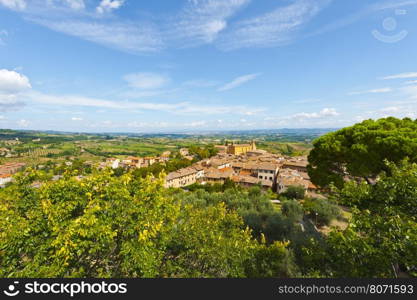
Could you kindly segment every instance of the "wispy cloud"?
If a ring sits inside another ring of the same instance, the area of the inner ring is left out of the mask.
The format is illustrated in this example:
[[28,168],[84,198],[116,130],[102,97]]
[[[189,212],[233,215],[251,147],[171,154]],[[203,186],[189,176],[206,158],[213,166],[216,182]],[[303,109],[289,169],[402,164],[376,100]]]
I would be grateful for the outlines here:
[[417,72],[409,72],[407,73],[402,73],[388,76],[379,78],[382,80],[386,80],[401,79],[417,78]]
[[98,6],[96,7],[96,11],[100,14],[109,13],[120,8],[124,3],[124,0],[102,0]]
[[389,106],[391,107],[386,107],[381,109],[380,111],[384,113],[394,113],[399,111],[402,109],[398,106]]
[[125,0],[103,0],[91,10],[86,4],[91,3],[83,0],[55,0],[26,2],[22,0],[0,0],[1,4],[13,10],[20,10],[26,19],[55,31],[76,37],[108,47],[135,54],[153,52],[169,47],[181,48],[206,44],[215,43],[220,49],[229,50],[245,47],[262,47],[275,46],[292,41],[296,32],[323,9],[331,0],[292,0],[292,4],[278,8],[271,12],[267,12],[257,17],[239,22],[232,22],[231,18],[248,5],[252,0],[188,0],[179,13],[164,19],[161,25],[153,21],[159,16],[152,16],[148,22],[131,21],[114,15],[108,19],[106,15],[118,9],[124,4]]
[[132,99],[147,98],[165,95],[172,95],[181,90],[179,88],[175,88],[173,89],[153,89],[149,90],[137,89],[133,89],[125,91],[118,93],[118,96],[127,98]]
[[370,94],[387,93],[392,92],[393,90],[392,88],[388,87],[384,88],[374,89],[362,91],[351,92],[347,94],[349,95],[353,95]]
[[299,120],[312,119],[318,119],[322,118],[339,116],[340,114],[333,108],[325,108],[319,112],[308,113],[302,112],[303,113],[298,113],[288,117],[288,119],[295,119]]
[[229,114],[246,115],[250,112],[252,114],[263,112],[264,108],[257,108],[242,106],[208,105],[199,105],[188,102],[172,103],[154,103],[146,102],[124,101],[116,101],[73,95],[53,95],[41,93],[36,91],[24,94],[24,98],[34,103],[44,104],[52,106],[93,107],[103,109],[128,110],[128,111],[137,110],[161,111],[175,114],[194,115],[209,114],[213,115],[220,114]]
[[22,119],[17,122],[18,126],[22,127],[23,128],[27,128],[31,123],[28,121],[24,119]]
[[219,88],[218,91],[225,91],[233,89],[238,87],[246,83],[255,79],[262,74],[258,73],[254,73],[256,74],[250,74],[242,76],[239,77]]
[[393,9],[408,6],[417,5],[417,0],[406,0],[400,1],[402,0],[394,0],[396,1],[390,0],[392,1],[378,1],[379,3],[374,4],[370,7],[374,10],[380,10]]
[[85,4],[84,0],[49,0],[49,2],[58,2],[62,3],[66,5],[72,9],[79,10],[81,10],[85,8]]
[[33,0],[29,1],[19,0],[0,0],[0,4],[12,10],[19,10],[25,20],[41,25],[52,30],[105,46],[111,48],[134,54],[160,51],[163,47],[163,42],[158,25],[151,22],[139,21],[135,20],[133,21],[115,16],[107,16],[109,12],[121,7],[124,1],[118,0],[102,0],[98,5],[93,7],[85,5],[91,1],[77,0]]
[[19,100],[17,95],[15,94],[1,94],[0,92],[0,111],[3,112],[12,111],[16,111],[22,109],[26,105],[23,101]]
[[282,126],[286,127],[288,126],[292,128],[303,126],[325,127],[332,126],[336,123],[342,122],[341,118],[335,118],[341,115],[335,108],[324,108],[317,112],[302,112],[291,115],[285,116],[268,116],[264,118],[264,126],[270,127],[271,123],[275,124],[274,127]]
[[0,5],[2,5],[10,9],[15,10],[22,10],[26,8],[27,4],[25,0],[0,0]]
[[273,11],[260,16],[236,23],[228,34],[224,35],[221,42],[220,47],[226,50],[230,50],[248,47],[265,47],[281,45],[290,43],[294,38],[294,34],[298,30],[320,12],[325,7],[332,1],[330,0],[296,0],[293,4],[278,8]]
[[55,31],[78,37],[82,39],[100,44],[112,48],[135,54],[138,53],[154,52],[159,50],[163,47],[163,43],[159,35],[158,30],[151,25],[147,24],[119,23],[106,23],[98,21],[94,22],[78,20],[55,20],[36,18],[30,18],[30,20],[34,22],[49,28]]
[[179,12],[170,16],[164,16],[163,22],[155,22],[159,19],[162,20],[162,16],[154,15],[148,16],[147,21],[138,21],[119,16],[111,13],[122,7],[127,0],[98,0],[92,5],[94,1],[74,0],[0,0],[0,5],[16,11],[20,11],[26,19],[58,32],[73,36],[111,48],[135,54],[139,54],[159,51],[170,47],[179,48],[209,44],[215,44],[219,49],[228,51],[243,48],[283,46],[293,42],[297,39],[324,33],[353,23],[371,14],[382,10],[417,5],[417,0],[391,1],[368,5],[363,9],[344,18],[339,18],[336,22],[325,25],[317,31],[309,33],[302,29],[316,16],[334,0],[288,0],[289,4],[282,4],[271,11],[267,11],[254,17],[239,21],[233,19],[238,13],[250,4],[252,0],[187,0]]
[[5,43],[3,37],[7,37],[8,35],[8,31],[4,30],[0,30],[0,46],[5,45]]
[[410,86],[404,87],[400,89],[402,93],[403,93],[411,100],[415,103],[415,100],[417,100],[417,85],[412,85]]
[[[131,111],[136,110],[141,110],[158,111],[176,114],[193,115],[211,114],[212,115],[220,114],[239,115],[253,115],[264,111],[263,108],[248,107],[244,105],[237,106],[219,105],[202,105],[189,102],[169,103],[160,103],[129,101],[119,101],[75,95],[54,95],[41,92],[32,89],[29,79],[24,75],[14,71],[3,69],[0,72],[0,111],[9,111],[18,109],[23,107],[27,103],[45,105],[49,107],[88,107],[100,109],[121,110]],[[155,74],[145,73],[139,73],[126,76],[126,80],[134,87],[144,92],[154,92],[153,88],[157,88],[162,86],[166,83],[166,79]]]
[[191,45],[195,45],[203,43],[211,43],[216,39],[220,32],[224,31],[228,25],[227,20],[251,1],[249,0],[188,0],[186,5],[178,16],[173,19],[172,23],[168,23],[166,35],[167,39],[173,39],[177,42],[181,41]]
[[307,37],[315,36],[336,30],[350,25],[381,11],[389,9],[398,9],[402,7],[411,6],[417,5],[417,0],[408,0],[402,1],[394,0],[392,1],[378,1],[378,3],[368,5],[358,11],[341,18],[337,18],[337,21],[332,22],[325,25],[319,29],[305,35]]
[[191,87],[196,87],[201,88],[212,87],[220,84],[219,83],[218,81],[199,79],[195,79],[197,80],[190,80],[183,83],[184,86]]
[[164,86],[170,82],[170,78],[162,74],[142,72],[140,73],[135,73],[124,76],[124,80],[126,80],[130,87],[140,89],[153,89],[160,88]]

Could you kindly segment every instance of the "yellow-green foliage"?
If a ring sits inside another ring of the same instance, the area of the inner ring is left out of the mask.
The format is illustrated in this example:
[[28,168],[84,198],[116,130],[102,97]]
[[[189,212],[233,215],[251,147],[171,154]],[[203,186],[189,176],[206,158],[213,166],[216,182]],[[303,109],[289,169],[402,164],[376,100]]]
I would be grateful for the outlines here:
[[[16,175],[14,184],[0,191],[0,277],[243,277],[264,272],[274,275],[284,274],[283,265],[277,262],[269,268],[262,254],[268,249],[268,257],[285,257],[288,251],[285,244],[268,246],[253,239],[250,230],[245,228],[241,219],[236,213],[228,211],[222,203],[204,208],[188,204],[184,205],[166,194],[162,178],[134,179],[129,173],[120,177],[111,176],[111,171],[93,175],[81,181],[75,179],[74,174],[66,173],[63,179],[55,182],[47,181],[39,172],[28,170],[23,174]],[[42,183],[40,188],[31,187],[34,180]],[[272,256],[271,251],[278,253]]]

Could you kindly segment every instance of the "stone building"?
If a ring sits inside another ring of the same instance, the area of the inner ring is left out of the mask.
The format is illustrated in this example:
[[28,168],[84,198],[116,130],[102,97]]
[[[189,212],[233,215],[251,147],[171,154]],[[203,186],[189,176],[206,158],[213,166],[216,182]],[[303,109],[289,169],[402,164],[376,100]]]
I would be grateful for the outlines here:
[[246,154],[247,152],[256,150],[256,145],[254,141],[253,141],[249,144],[236,144],[232,143],[231,145],[227,145],[227,153],[230,154],[235,155],[239,155]]

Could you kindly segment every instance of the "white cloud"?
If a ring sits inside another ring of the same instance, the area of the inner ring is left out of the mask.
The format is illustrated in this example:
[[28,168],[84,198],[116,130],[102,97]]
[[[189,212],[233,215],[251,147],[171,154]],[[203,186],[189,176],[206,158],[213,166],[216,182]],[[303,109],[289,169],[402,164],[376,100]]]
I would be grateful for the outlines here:
[[83,119],[79,117],[72,117],[71,120],[74,121],[82,121]]
[[0,93],[14,93],[19,92],[26,89],[31,88],[31,86],[29,80],[26,76],[16,72],[17,71],[12,71],[5,69],[0,69]]
[[63,2],[72,9],[79,10],[81,10],[85,8],[85,5],[84,0],[60,0]]
[[256,73],[254,74],[250,74],[238,77],[231,82],[226,84],[218,89],[218,91],[226,91],[232,89],[233,89],[242,85],[245,83],[255,79],[260,75],[261,75],[260,73]]
[[363,91],[352,92],[347,95],[354,95],[369,94],[386,93],[392,92],[393,90],[392,88],[386,87],[387,88],[374,89]]
[[302,112],[291,115],[285,116],[275,116],[271,115],[263,118],[263,123],[265,127],[273,128],[282,127],[291,128],[304,127],[334,127],[336,124],[345,122],[346,121],[336,117],[340,116],[340,113],[334,108],[325,108],[318,112]]
[[417,3],[417,1],[415,0],[405,0],[403,1],[397,0],[393,1],[386,1],[382,3],[378,3],[373,5],[372,8],[375,10],[382,10],[393,9],[406,6],[416,5]]
[[337,18],[337,20],[331,23],[325,25],[320,29],[306,35],[304,37],[310,37],[333,31],[350,25],[365,18],[369,19],[371,14],[379,13],[384,10],[388,10],[392,11],[399,8],[407,6],[413,6],[417,4],[417,0],[408,0],[402,1],[396,0],[388,1],[384,1],[374,1],[380,3],[373,3],[364,7],[360,10],[351,14],[350,14],[345,17]]
[[271,12],[246,20],[237,23],[228,34],[224,35],[221,41],[220,47],[226,50],[230,50],[247,47],[265,47],[281,45],[290,43],[294,38],[294,33],[298,30],[315,16],[326,6],[332,1],[330,0],[298,0],[287,6],[278,8]]
[[400,79],[417,78],[417,72],[407,72],[409,73],[404,73],[392,75],[380,78],[383,80]]
[[167,39],[171,38],[191,41],[196,44],[201,43],[211,43],[216,39],[219,33],[226,29],[227,25],[227,19],[234,15],[236,12],[250,2],[250,0],[188,0],[188,3],[176,20],[167,28]]
[[10,9],[15,10],[23,10],[25,9],[27,5],[25,0],[0,0],[0,5],[2,5]]
[[245,115],[249,112],[253,114],[259,113],[265,110],[262,108],[255,108],[243,106],[207,105],[198,105],[187,102],[173,103],[154,103],[146,102],[124,101],[113,101],[101,99],[70,95],[62,95],[58,96],[54,95],[50,95],[33,91],[24,95],[26,99],[32,102],[50,105],[51,106],[68,106],[95,107],[100,109],[133,110],[145,110],[169,112],[169,113],[185,115],[193,115],[210,114],[214,115],[219,114],[232,114]]
[[32,88],[31,87],[29,80],[26,76],[16,72],[5,69],[0,69],[0,111],[10,111],[17,110],[21,108],[25,105],[24,102],[19,99],[21,93],[28,89]]
[[114,10],[118,9],[124,4],[124,0],[102,0],[99,5],[99,6],[96,7],[96,10],[99,14],[108,13]]
[[105,23],[75,20],[70,19],[62,21],[42,18],[28,18],[32,21],[48,28],[52,30],[73,36],[112,48],[134,54],[146,52],[154,52],[159,50],[163,47],[163,43],[159,33],[152,25],[146,24],[138,24],[126,22],[115,22]]
[[401,110],[401,108],[397,106],[390,106],[392,107],[387,107],[380,110],[381,112],[388,113],[392,113],[397,112]]
[[397,105],[393,106],[385,107],[375,112],[372,112],[372,117],[377,118],[393,116],[393,117],[402,118],[407,117],[412,118],[416,118],[417,116],[417,107],[416,103],[411,103],[407,105]]
[[24,119],[22,119],[18,121],[17,124],[19,126],[25,128],[29,126],[30,124],[30,122]]
[[331,117],[341,115],[333,108],[325,108],[320,112],[320,116],[323,117]]
[[302,112],[303,113],[298,113],[287,118],[292,119],[296,119],[300,120],[309,119],[318,119],[322,118],[339,116],[340,114],[333,108],[325,108],[319,112],[308,113]]
[[41,0],[24,2],[24,0],[0,0],[0,3],[11,9],[21,10],[25,19],[36,23],[58,32],[73,36],[111,48],[134,54],[153,52],[163,49],[169,46],[182,48],[204,44],[217,43],[221,49],[229,50],[244,47],[274,46],[279,44],[283,41],[287,42],[295,38],[294,33],[313,17],[328,3],[333,0],[293,0],[293,4],[279,8],[273,11],[246,21],[229,24],[231,18],[252,1],[250,0],[188,0],[185,5],[179,13],[170,17],[163,16],[163,24],[156,23],[158,16],[149,16],[148,20],[139,21],[114,15],[110,18],[100,18],[100,16],[117,10],[127,1],[123,0],[96,0],[95,11],[89,10],[87,4],[94,1],[76,0]]
[[[101,14],[96,11],[92,12],[87,9],[85,0],[41,0],[33,1],[27,2],[27,8],[22,13],[24,19],[46,27],[52,30],[111,48],[134,54],[153,52],[158,51],[164,47],[163,38],[158,27],[155,23],[116,17],[112,18],[97,18]],[[118,3],[123,3],[123,1],[117,0],[118,1],[101,1],[98,7],[98,11],[120,7]],[[1,1],[11,1],[9,0],[0,0]]]
[[4,30],[0,30],[0,46],[5,45],[4,38],[3,40],[2,35],[3,37],[7,37],[8,35],[8,31]]
[[162,87],[166,85],[170,82],[170,80],[167,76],[160,74],[144,72],[140,73],[135,73],[124,76],[124,80],[126,80],[130,87],[140,89],[154,89]]
[[407,81],[403,84],[410,85],[417,84],[417,80],[413,80],[409,81]]
[[409,99],[413,100],[417,99],[417,85],[409,85],[411,86],[404,87],[399,90],[405,94],[405,95],[409,97]]
[[166,122],[144,122],[132,121],[134,122],[129,122],[127,125],[127,127],[138,129],[143,128],[165,128],[169,127],[169,124]]
[[28,13],[34,14],[41,13],[43,14],[48,13],[47,17],[51,17],[51,13],[59,11],[64,12],[83,12],[86,7],[85,0],[39,0],[37,1],[33,0],[28,1],[29,6]]
[[207,126],[207,121],[196,121],[189,123],[185,124],[185,126],[183,127],[189,128],[187,127],[192,127],[194,128],[199,127],[203,127]]
[[25,103],[19,100],[18,101],[17,95],[11,94],[4,94],[0,93],[0,110],[1,112],[12,111],[18,110],[25,106]]

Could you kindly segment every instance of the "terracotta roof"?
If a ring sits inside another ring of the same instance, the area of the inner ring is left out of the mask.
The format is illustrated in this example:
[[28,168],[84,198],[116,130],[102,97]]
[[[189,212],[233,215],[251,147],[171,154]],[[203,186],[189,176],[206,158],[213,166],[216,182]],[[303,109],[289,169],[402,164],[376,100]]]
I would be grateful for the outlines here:
[[231,164],[233,168],[242,168],[244,167],[244,163],[242,162],[232,162]]
[[210,165],[215,166],[219,166],[227,164],[231,163],[230,162],[226,160],[222,159],[211,159],[209,163]]
[[279,177],[278,178],[277,182],[278,181],[280,185],[282,185],[286,187],[291,186],[302,186],[307,189],[309,185],[309,182],[305,180],[301,177],[295,176],[289,176],[281,177],[283,176]]
[[196,165],[192,166],[195,170],[200,171],[205,170],[203,169],[205,168],[200,165]]
[[195,168],[189,167],[188,168],[184,168],[174,172],[169,173],[166,178],[166,180],[172,180],[174,179],[183,177],[191,175],[197,173],[197,171]]
[[206,178],[215,179],[224,179],[232,177],[233,173],[233,169],[229,168],[226,168],[222,170],[212,168],[208,170],[207,171],[205,175]]
[[272,187],[273,183],[271,181],[263,180],[257,178],[252,176],[244,176],[238,175],[240,176],[233,176],[232,179],[234,182],[239,183],[247,183],[255,185],[260,183],[263,187],[264,186]]
[[286,161],[285,163],[284,161],[284,166],[288,166],[303,167],[307,167],[308,163],[307,161]]
[[257,169],[264,170],[270,170],[274,171],[278,169],[278,164],[270,163],[266,162],[262,162],[257,165]]
[[242,170],[239,174],[243,176],[245,176],[245,175],[249,176],[253,173],[251,171],[247,170]]
[[127,160],[139,160],[142,158],[138,157],[130,156],[125,159]]

